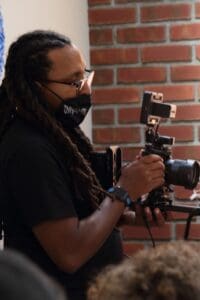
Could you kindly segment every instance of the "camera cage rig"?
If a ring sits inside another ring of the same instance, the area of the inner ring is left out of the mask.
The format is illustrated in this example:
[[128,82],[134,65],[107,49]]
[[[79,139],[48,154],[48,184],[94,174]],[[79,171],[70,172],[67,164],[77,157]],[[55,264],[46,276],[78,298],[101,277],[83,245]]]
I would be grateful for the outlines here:
[[[176,105],[163,103],[163,94],[150,91],[145,91],[143,97],[140,119],[140,123],[145,124],[146,128],[145,134],[146,144],[142,153],[145,155],[152,153],[162,156],[164,161],[168,159],[173,162],[171,159],[171,146],[174,144],[175,138],[167,136],[160,136],[158,130],[161,120],[175,118],[176,112]],[[184,199],[177,199],[174,192],[172,184],[165,184],[165,185],[152,191],[147,195],[137,200],[138,205],[148,206],[152,209],[158,207],[164,214],[168,211],[180,212],[189,214],[187,219],[186,230],[185,228],[184,238],[187,239],[189,234],[190,225],[193,217],[200,215],[200,207],[189,205],[176,205],[173,203],[177,200],[180,204]],[[120,147],[116,146],[111,146],[102,151],[93,152],[91,156],[91,166],[95,173],[100,183],[105,190],[116,184],[121,174],[122,162],[122,155]],[[175,160],[177,169],[180,167],[179,162],[186,168],[186,172],[195,170],[194,179],[187,183],[187,176],[180,176],[182,177],[186,177],[186,182],[181,179],[181,184],[178,181],[176,185],[182,185],[183,186],[188,189],[192,189],[196,186],[199,179],[200,167],[198,161],[186,160]],[[194,200],[195,196],[200,201],[200,194],[193,193],[191,199]],[[151,236],[152,237],[148,224],[145,222]]]
[[[159,136],[158,130],[160,123],[161,119],[168,119],[175,118],[176,112],[176,105],[163,103],[163,94],[150,91],[145,91],[143,95],[143,101],[141,111],[140,119],[140,123],[145,124],[146,126],[145,136],[146,142],[144,150],[143,155],[146,155],[152,153],[157,154],[162,156],[164,160],[171,158],[171,146],[174,144],[175,138],[166,136]],[[200,207],[195,207],[191,205],[174,205],[174,200],[180,201],[184,199],[177,199],[174,192],[173,185],[164,183],[164,186],[159,188],[152,191],[147,195],[145,199],[138,199],[138,203],[139,203],[143,206],[150,206],[151,210],[157,207],[163,212],[172,211],[177,212],[188,213],[188,216],[184,235],[184,239],[188,238],[191,222],[193,217],[200,215]],[[200,167],[198,161],[191,161],[196,172],[195,177],[195,181],[190,184],[186,185],[178,184],[176,185],[181,185],[188,189],[192,189],[196,187],[199,179]]]

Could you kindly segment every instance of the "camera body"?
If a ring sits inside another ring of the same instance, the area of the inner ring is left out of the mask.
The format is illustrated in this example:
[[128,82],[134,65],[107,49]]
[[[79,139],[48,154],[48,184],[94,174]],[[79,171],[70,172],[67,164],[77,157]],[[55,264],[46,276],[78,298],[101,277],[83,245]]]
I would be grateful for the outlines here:
[[164,198],[167,192],[172,191],[171,185],[177,185],[185,187],[187,189],[193,189],[197,184],[199,180],[200,168],[199,163],[196,161],[188,159],[189,160],[172,159],[171,150],[174,143],[175,139],[174,137],[164,136],[159,135],[158,129],[162,118],[167,119],[175,118],[176,112],[176,105],[168,104],[163,103],[163,94],[149,91],[145,91],[143,95],[143,100],[140,118],[140,123],[144,124],[146,125],[145,136],[145,147],[142,155],[155,154],[160,155],[163,159],[165,166],[165,183],[164,187],[159,188],[153,191],[148,196],[153,199],[154,203],[156,203],[156,199],[158,200]]

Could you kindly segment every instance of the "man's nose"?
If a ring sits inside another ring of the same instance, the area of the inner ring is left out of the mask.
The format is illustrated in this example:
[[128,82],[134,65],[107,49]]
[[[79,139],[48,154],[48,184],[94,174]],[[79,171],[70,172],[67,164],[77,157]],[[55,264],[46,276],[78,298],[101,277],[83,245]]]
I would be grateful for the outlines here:
[[88,77],[89,78],[84,79],[82,87],[79,93],[80,94],[91,94],[92,90],[92,84],[94,76],[94,73],[96,72],[92,71]]
[[92,89],[91,88],[91,84],[89,84],[87,80],[84,80],[84,82],[81,89],[80,88],[79,94],[91,94]]

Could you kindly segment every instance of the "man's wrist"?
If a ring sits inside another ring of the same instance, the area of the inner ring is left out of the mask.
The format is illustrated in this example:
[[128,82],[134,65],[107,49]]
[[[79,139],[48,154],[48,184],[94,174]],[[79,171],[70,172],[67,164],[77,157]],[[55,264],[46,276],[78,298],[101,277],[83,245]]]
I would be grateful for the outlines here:
[[123,203],[124,203],[125,207],[130,207],[132,204],[132,200],[129,195],[127,191],[123,188],[119,186],[114,186],[108,189],[108,193],[110,193],[113,199],[113,195],[115,199]]

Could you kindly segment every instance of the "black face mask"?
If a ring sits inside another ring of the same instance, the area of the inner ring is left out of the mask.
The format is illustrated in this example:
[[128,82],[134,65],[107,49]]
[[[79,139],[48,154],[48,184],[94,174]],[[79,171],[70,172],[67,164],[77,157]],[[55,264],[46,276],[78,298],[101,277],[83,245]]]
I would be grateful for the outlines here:
[[56,119],[62,124],[64,128],[73,128],[78,126],[82,123],[86,116],[91,106],[91,95],[83,94],[81,94],[76,97],[68,99],[63,99],[60,105],[56,111],[55,114]]

